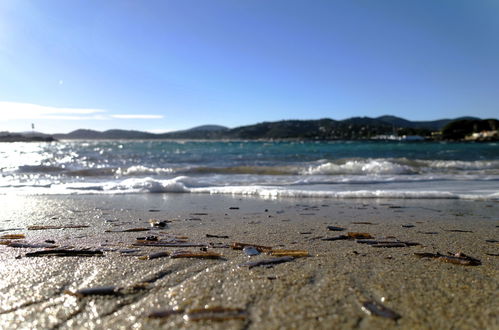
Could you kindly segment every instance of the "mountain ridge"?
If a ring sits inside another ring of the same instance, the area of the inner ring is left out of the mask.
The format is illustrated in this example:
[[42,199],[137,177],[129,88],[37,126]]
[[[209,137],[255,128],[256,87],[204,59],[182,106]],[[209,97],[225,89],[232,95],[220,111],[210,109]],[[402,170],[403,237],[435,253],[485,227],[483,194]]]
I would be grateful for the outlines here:
[[440,131],[449,123],[460,120],[482,120],[474,117],[462,117],[451,119],[442,119],[430,121],[413,121],[394,116],[386,115],[374,118],[368,117],[353,117],[342,120],[336,120],[328,118],[305,120],[284,120],[269,122],[263,122],[231,128],[218,125],[206,125],[198,126],[188,129],[165,133],[154,133],[132,130],[126,130],[116,129],[101,131],[86,129],[79,129],[66,134],[53,134],[54,138],[59,139],[198,139],[202,140],[219,139],[303,139],[328,140],[351,139],[367,139],[380,135],[414,135],[429,136],[436,131]]

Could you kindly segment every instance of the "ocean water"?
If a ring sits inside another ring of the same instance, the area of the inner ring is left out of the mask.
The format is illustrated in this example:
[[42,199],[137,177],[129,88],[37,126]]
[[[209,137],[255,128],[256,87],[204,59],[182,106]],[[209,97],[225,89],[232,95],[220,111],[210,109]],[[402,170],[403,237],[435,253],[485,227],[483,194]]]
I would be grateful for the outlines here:
[[184,141],[61,141],[50,143],[0,143],[0,194],[111,194],[142,193],[192,193],[249,195],[264,198],[309,197],[334,198],[426,198],[499,200],[499,143],[426,143],[344,141],[324,142]]

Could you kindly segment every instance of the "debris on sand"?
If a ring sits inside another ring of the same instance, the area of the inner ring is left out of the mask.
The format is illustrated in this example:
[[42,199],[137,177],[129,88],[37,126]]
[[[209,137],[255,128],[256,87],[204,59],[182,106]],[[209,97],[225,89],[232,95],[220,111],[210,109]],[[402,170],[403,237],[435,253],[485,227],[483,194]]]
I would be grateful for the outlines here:
[[158,310],[151,313],[147,316],[148,318],[155,319],[162,319],[167,318],[173,315],[176,315],[184,313],[184,310],[182,309],[164,309],[162,310]]
[[150,255],[145,256],[141,256],[137,259],[144,260],[150,260],[159,258],[166,257],[170,256],[170,253],[166,251],[161,251],[163,252],[158,252],[150,254]]
[[221,321],[238,319],[239,320],[244,320],[248,317],[248,313],[244,309],[238,308],[212,307],[206,307],[208,308],[193,309],[186,313],[183,318],[187,321],[202,321],[206,320],[215,321]]
[[346,229],[344,228],[335,226],[329,225],[331,226],[327,226],[327,229],[331,231],[343,231]]
[[92,256],[102,256],[103,252],[99,250],[82,250],[60,249],[51,249],[49,250],[43,250],[32,252],[26,253],[25,256],[28,257],[54,256],[87,256],[85,257]]
[[272,250],[272,247],[265,246],[252,244],[236,242],[231,243],[231,247],[232,249],[241,250],[245,247],[248,246],[250,246],[256,249],[260,252],[268,252]]
[[54,244],[42,243],[30,243],[14,242],[10,242],[10,240],[8,244],[5,244],[10,247],[17,248],[57,248],[58,246]]
[[224,238],[226,239],[230,237],[226,235],[220,235],[210,234],[206,234],[206,237],[211,238]]
[[349,232],[348,231],[347,236],[353,239],[373,239],[374,237],[369,234],[370,233],[354,232]]
[[358,240],[357,243],[362,244],[367,244],[372,247],[381,248],[391,248],[404,247],[417,246],[422,244],[416,242],[398,241],[386,241],[366,240]]
[[208,245],[206,244],[197,243],[179,242],[157,241],[138,240],[137,242],[132,244],[134,246],[140,246],[161,247],[205,247]]
[[288,256],[293,257],[306,257],[310,256],[309,252],[305,250],[292,250],[280,249],[276,249],[269,252],[269,254],[273,256],[280,257]]
[[367,301],[363,303],[361,309],[366,313],[369,315],[374,315],[379,316],[384,318],[388,318],[393,320],[397,320],[402,317],[399,314],[378,302],[374,301]]
[[151,226],[152,227],[156,227],[163,228],[167,227],[167,223],[172,221],[161,221],[154,219],[150,219],[149,222]]
[[449,252],[449,255],[445,255],[438,253],[414,253],[417,257],[424,258],[433,258],[444,262],[468,266],[476,266],[481,265],[481,260],[477,259],[460,252],[453,254]]
[[81,289],[74,292],[66,290],[64,293],[75,296],[79,298],[83,298],[83,297],[99,295],[99,296],[106,295],[120,295],[120,290],[115,286],[104,286],[100,287],[97,287]]
[[26,228],[29,230],[41,230],[60,229],[72,229],[87,228],[91,226],[87,225],[63,225],[59,226],[53,225],[33,225]]
[[8,234],[0,236],[0,239],[24,239],[25,237],[25,235],[23,234]]
[[179,250],[172,252],[171,257],[172,258],[195,258],[214,259],[218,259],[222,258],[222,255],[218,253],[210,251],[194,251]]
[[107,233],[112,232],[116,233],[125,232],[137,232],[148,231],[151,229],[149,228],[129,228],[131,229],[119,230],[106,230],[105,232]]
[[268,266],[292,261],[296,258],[288,256],[284,256],[286,257],[281,257],[269,259],[259,260],[260,261],[249,262],[237,265],[240,267],[246,267],[250,268],[262,266]]
[[257,249],[252,246],[245,246],[243,249],[243,253],[244,251],[245,255],[252,257],[250,256],[255,256],[261,254],[261,252],[257,250]]

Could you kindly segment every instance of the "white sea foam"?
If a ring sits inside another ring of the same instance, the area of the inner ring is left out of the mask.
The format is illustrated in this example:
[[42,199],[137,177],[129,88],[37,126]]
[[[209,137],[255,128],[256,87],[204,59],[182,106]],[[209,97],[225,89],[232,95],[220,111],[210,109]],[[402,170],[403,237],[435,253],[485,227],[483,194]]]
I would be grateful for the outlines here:
[[145,167],[147,166],[135,165],[137,166],[133,166],[126,168],[120,168],[116,170],[116,175],[121,176],[145,175],[156,174],[170,174],[174,172],[174,169],[170,168],[161,168],[159,167],[155,168]]
[[374,159],[372,160],[350,160],[343,164],[338,164],[330,162],[318,165],[312,166],[304,170],[302,174],[311,175],[318,175],[316,174],[329,175],[354,174],[358,175],[373,174],[412,174],[416,172],[409,166],[400,164],[388,160]]

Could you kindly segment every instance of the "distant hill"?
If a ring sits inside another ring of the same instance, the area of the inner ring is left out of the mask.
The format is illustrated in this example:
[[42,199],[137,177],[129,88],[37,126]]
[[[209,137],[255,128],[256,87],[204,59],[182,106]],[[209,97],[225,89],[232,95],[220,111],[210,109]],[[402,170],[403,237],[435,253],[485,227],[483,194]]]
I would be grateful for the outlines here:
[[465,117],[454,119],[444,119],[432,121],[411,121],[393,116],[382,116],[377,118],[363,117],[354,117],[343,120],[335,120],[327,118],[315,120],[285,120],[273,122],[264,122],[252,125],[242,126],[230,129],[226,127],[217,125],[204,125],[185,130],[159,134],[127,130],[110,130],[102,132],[91,130],[80,129],[67,134],[57,134],[53,136],[58,139],[202,139],[282,139],[345,140],[368,139],[380,135],[414,135],[429,136],[436,131],[441,131],[444,127],[457,120],[481,120],[473,117]]

